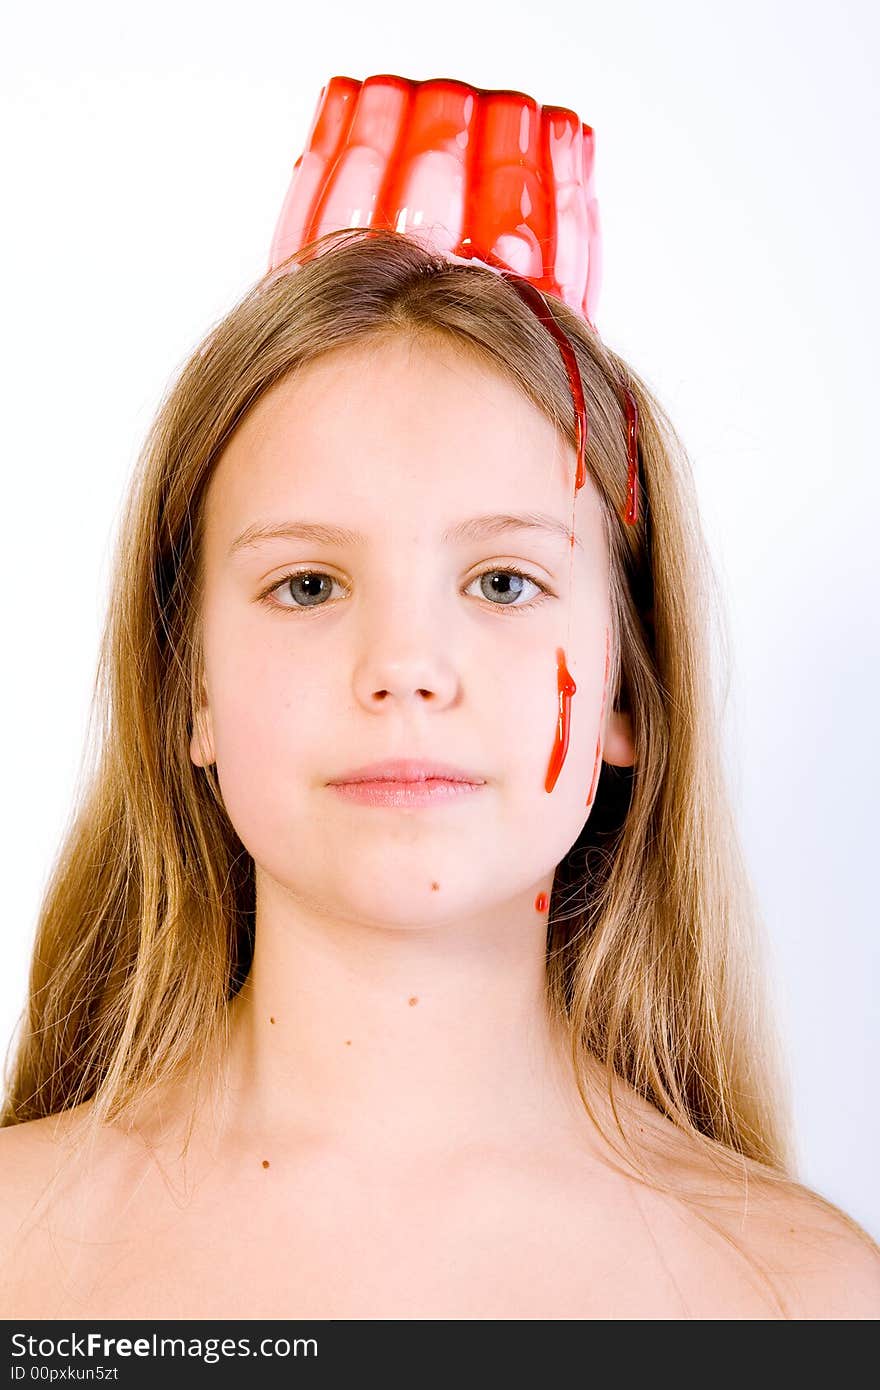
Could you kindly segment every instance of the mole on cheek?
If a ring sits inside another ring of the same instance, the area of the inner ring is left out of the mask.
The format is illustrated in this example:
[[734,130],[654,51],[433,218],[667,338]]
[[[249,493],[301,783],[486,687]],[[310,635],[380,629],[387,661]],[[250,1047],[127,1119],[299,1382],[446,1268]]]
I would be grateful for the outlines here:
[[270,1024],[274,1024],[275,1022],[275,1018],[271,1016],[270,1016],[269,1020]]
[[431,887],[432,891],[438,891],[440,886],[438,882],[432,882]]
[[408,1003],[410,1006],[414,1006],[418,1004],[418,997],[413,996],[409,998]]
[[262,1162],[262,1167],[265,1169],[269,1167],[270,1165],[269,1161],[264,1159]]
[[346,1046],[350,1046],[352,1040],[346,1040],[345,1044]]

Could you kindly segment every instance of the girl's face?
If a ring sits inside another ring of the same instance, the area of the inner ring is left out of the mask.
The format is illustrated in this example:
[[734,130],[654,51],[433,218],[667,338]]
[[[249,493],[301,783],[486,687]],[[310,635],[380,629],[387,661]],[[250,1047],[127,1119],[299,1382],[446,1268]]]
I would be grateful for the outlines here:
[[[598,496],[590,479],[575,497],[575,549],[569,539],[576,455],[539,411],[506,379],[443,344],[424,345],[401,339],[336,352],[274,386],[244,418],[218,464],[206,496],[203,749],[194,734],[190,753],[195,764],[214,761],[228,815],[259,870],[305,905],[335,919],[412,927],[501,906],[550,877],[584,825],[602,714],[609,605],[607,551]],[[389,757],[428,759],[454,764],[485,780],[473,793],[423,807],[368,805],[349,800],[329,784],[346,770]],[[561,646],[575,684],[568,751],[553,792],[544,785],[559,718],[556,652]],[[627,717],[613,712],[608,690],[602,732],[605,761],[633,762]],[[502,528],[479,519],[539,513],[553,528]],[[282,534],[301,524],[346,531],[350,536]],[[275,538],[259,539],[254,528],[277,529]]]

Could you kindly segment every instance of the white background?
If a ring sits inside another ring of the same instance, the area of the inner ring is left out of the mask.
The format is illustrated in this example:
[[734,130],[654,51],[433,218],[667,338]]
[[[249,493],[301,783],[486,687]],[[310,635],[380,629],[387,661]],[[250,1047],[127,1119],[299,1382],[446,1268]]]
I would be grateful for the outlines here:
[[455,77],[479,86],[519,88],[543,103],[569,106],[595,128],[604,256],[597,320],[603,339],[629,359],[668,408],[693,458],[702,514],[727,596],[736,665],[724,739],[746,848],[768,926],[772,971],[794,1077],[802,1177],[880,1236],[877,1104],[877,841],[876,404],[878,297],[878,9],[871,3],[644,3],[616,0],[470,6],[337,3],[314,6],[259,0],[239,4],[154,0],[145,8],[54,0],[7,16],[2,60],[3,274],[2,560],[5,968],[0,984],[0,1052],[7,1046],[23,1003],[30,948],[44,881],[66,822],[85,734],[116,514],[140,444],[166,385],[196,343],[266,268],[271,234],[322,85],[332,74]]

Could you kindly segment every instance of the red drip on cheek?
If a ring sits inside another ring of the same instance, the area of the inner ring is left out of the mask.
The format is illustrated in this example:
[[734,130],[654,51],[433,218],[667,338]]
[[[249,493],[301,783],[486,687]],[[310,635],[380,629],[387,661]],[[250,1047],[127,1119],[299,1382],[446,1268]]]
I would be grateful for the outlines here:
[[[490,252],[484,258],[504,275],[554,338],[565,365],[575,411],[577,431],[577,463],[574,487],[574,496],[586,482],[586,455],[588,439],[588,420],[581,378],[575,354],[567,335],[554,318],[543,297],[530,282],[510,271]],[[557,651],[557,678],[559,701],[559,713],[556,736],[545,781],[545,790],[550,793],[556,784],[569,744],[571,699],[577,688],[567,667],[563,648]],[[623,520],[629,525],[637,524],[639,495],[638,470],[638,406],[633,392],[625,385],[622,389],[626,419],[627,447],[627,497]],[[593,803],[601,762],[601,731],[604,718],[610,655],[609,633],[606,628],[606,654],[602,709],[592,779],[586,807]],[[575,544],[573,524],[569,547]]]
[[544,912],[548,909],[549,899],[546,892],[540,892],[535,899],[535,909],[539,912]]
[[[574,496],[586,482],[586,455],[588,440],[588,420],[581,378],[574,350],[568,337],[551,312],[543,296],[531,282],[512,271],[490,251],[484,251],[481,257],[509,282],[555,340],[566,368],[576,418],[577,462],[574,489]],[[557,672],[560,708],[557,733],[545,781],[545,789],[549,794],[555,785],[568,748],[570,724],[570,701],[577,688],[566,666],[564,652],[557,648]],[[627,525],[636,525],[638,518],[639,489],[638,472],[638,406],[633,392],[625,385],[622,390],[626,420],[627,446],[627,496],[623,519]],[[606,693],[603,689],[603,700],[592,781],[586,805],[592,805],[601,761],[601,728],[604,717]],[[609,637],[606,629],[606,690],[609,661]],[[569,546],[574,547],[575,539],[573,526]]]
[[577,688],[575,683],[567,667],[564,650],[560,647],[557,651],[557,680],[559,707],[556,735],[545,780],[545,789],[548,793],[553,790],[562,767],[569,746],[570,730],[570,715],[571,699]]

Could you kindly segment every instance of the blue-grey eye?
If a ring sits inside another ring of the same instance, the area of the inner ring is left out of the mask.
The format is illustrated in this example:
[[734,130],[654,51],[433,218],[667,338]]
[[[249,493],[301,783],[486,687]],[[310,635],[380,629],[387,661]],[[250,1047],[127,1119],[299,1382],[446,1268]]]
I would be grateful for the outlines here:
[[[505,566],[488,569],[474,579],[471,584],[479,583],[482,597],[486,598],[490,606],[513,613],[522,613],[531,611],[552,596],[551,589],[514,567]],[[518,602],[524,593],[523,583],[533,586],[536,591],[536,595],[525,602]]]
[[523,592],[525,582],[531,582],[520,571],[503,570],[489,570],[478,576],[482,593],[487,599],[501,599],[503,607],[513,605]]
[[[306,608],[322,606],[331,593],[335,580],[331,575],[320,572],[304,571],[286,576],[271,592],[284,591],[285,597],[293,596],[296,601],[294,606]],[[291,606],[284,602],[283,607]]]

